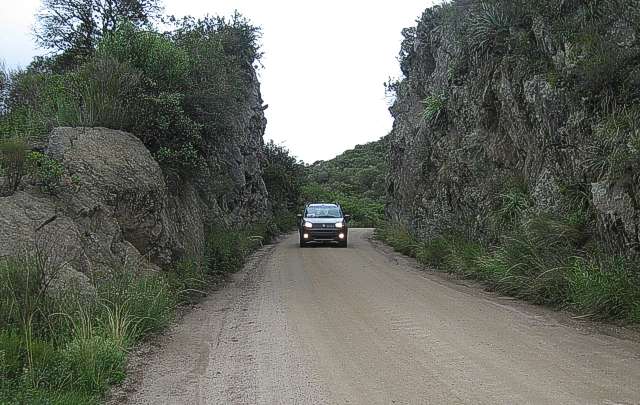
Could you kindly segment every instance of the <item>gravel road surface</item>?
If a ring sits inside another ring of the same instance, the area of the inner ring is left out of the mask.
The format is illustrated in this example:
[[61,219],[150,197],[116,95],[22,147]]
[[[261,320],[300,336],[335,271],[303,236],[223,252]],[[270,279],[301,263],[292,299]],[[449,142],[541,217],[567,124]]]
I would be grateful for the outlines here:
[[112,398],[113,403],[148,404],[585,404],[640,404],[640,341],[635,331],[575,321],[565,314],[507,299],[441,275],[420,271],[413,262],[370,240],[372,230],[353,229],[348,249],[328,247],[298,248],[296,234],[258,252],[228,286],[216,292],[188,314],[146,354],[133,361],[130,381]]

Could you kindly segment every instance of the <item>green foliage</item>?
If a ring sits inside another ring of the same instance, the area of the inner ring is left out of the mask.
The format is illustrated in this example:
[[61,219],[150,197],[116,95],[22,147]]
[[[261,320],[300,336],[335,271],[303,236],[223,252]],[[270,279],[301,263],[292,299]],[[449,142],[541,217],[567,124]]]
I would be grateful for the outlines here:
[[386,242],[397,251],[411,257],[416,257],[419,243],[409,232],[406,227],[399,224],[384,224],[376,228],[375,233],[375,237]]
[[478,58],[484,57],[490,53],[499,53],[503,52],[508,38],[512,22],[499,4],[494,4],[487,2],[481,2],[471,14],[469,19],[467,36],[473,54]]
[[244,259],[252,244],[249,240],[246,235],[236,232],[230,232],[225,229],[214,229],[209,233],[207,241],[207,256],[211,267],[209,271],[215,274],[222,275],[234,272],[240,269],[244,263]]
[[[165,328],[172,321],[175,299],[168,283],[164,276],[157,274],[143,274],[122,269],[103,276],[97,284],[98,294],[102,301],[101,316],[102,325],[111,332],[110,337],[116,341],[120,340],[118,336],[130,337],[132,339],[124,339],[126,343],[134,342],[145,335],[158,332]],[[121,329],[112,327],[118,325],[128,324],[127,333],[120,333]]]
[[378,141],[356,146],[333,159],[326,161],[319,161],[305,168],[306,176],[306,183],[302,188],[302,198],[307,202],[337,202],[341,204],[345,212],[352,215],[351,226],[374,227],[382,221],[384,214],[386,176],[388,172],[387,153],[387,137]]
[[435,95],[431,95],[426,97],[422,102],[424,108],[422,117],[425,122],[434,124],[440,122],[444,117],[446,113],[446,108],[447,98],[445,94],[439,94]]
[[392,246],[396,251],[415,258],[421,264],[428,267],[444,270],[472,278],[477,277],[478,269],[478,259],[487,251],[481,244],[470,242],[455,236],[438,237],[426,240],[420,240],[415,237],[402,225],[395,223],[385,223],[375,229],[375,237]]
[[139,95],[141,78],[138,72],[134,70],[129,66],[109,57],[96,57],[81,67],[77,73],[66,75],[70,80],[74,80],[75,101],[78,112],[77,124],[89,127],[101,126],[116,129],[125,129],[130,127],[137,117],[131,116],[132,107],[138,104],[136,100]]
[[596,318],[619,319],[640,322],[638,308],[640,304],[640,280],[637,273],[638,263],[622,257],[610,257],[602,258],[595,257],[591,258],[576,258],[568,273],[569,290],[568,295],[568,303],[582,313]]
[[449,254],[449,241],[444,238],[435,238],[425,241],[419,242],[415,250],[415,258],[423,265],[439,267],[439,266],[443,266]]
[[376,229],[375,235],[399,252],[416,258],[421,264],[482,281],[496,291],[536,303],[563,307],[568,306],[594,318],[615,319],[631,322],[640,322],[640,285],[637,272],[637,261],[620,257],[602,256],[586,257],[580,247],[584,238],[582,230],[570,221],[564,221],[542,216],[533,216],[526,219],[496,246],[490,249],[478,243],[451,235],[425,240],[418,240],[405,227],[398,224],[386,224]]
[[260,29],[253,26],[241,15],[235,13],[230,20],[220,17],[207,17],[200,19],[186,18],[178,22],[178,27],[173,36],[174,41],[190,58],[190,66],[185,94],[185,110],[193,120],[203,125],[203,139],[210,142],[226,137],[235,130],[235,118],[239,114],[242,104],[249,96],[251,75],[248,69],[260,56],[257,42],[260,37]]
[[303,179],[303,167],[291,153],[288,149],[281,145],[277,145],[271,140],[265,145],[264,150],[265,158],[262,165],[263,174],[263,178],[275,211],[279,212],[283,212],[296,209],[301,203],[301,186]]
[[501,206],[497,212],[502,220],[509,224],[513,224],[522,218],[528,209],[533,205],[524,181],[518,180],[507,187],[504,193],[500,194],[501,202]]
[[32,71],[18,71],[11,75],[10,86],[7,90],[9,95],[6,101],[6,109],[0,115],[0,137],[13,136],[27,138],[41,138],[55,126],[72,126],[78,124],[78,108],[74,101],[72,83],[66,75],[40,73]]
[[16,191],[23,175],[26,156],[27,147],[25,143],[22,139],[14,138],[4,139],[0,138],[0,179],[4,179],[0,183],[0,197],[9,195]]
[[145,79],[144,85],[151,88],[161,89],[166,92],[178,91],[184,88],[188,78],[190,59],[185,50],[180,48],[166,36],[152,31],[145,31],[137,28],[128,21],[119,25],[115,31],[107,36],[100,42],[97,53],[127,64],[142,74]]
[[26,360],[26,354],[23,349],[24,346],[22,337],[15,330],[0,330],[0,380],[10,379],[15,378],[22,373]]
[[121,347],[113,341],[105,337],[93,335],[87,338],[77,338],[70,341],[61,352],[63,362],[74,386],[85,392],[103,394],[110,384],[121,382],[126,374],[124,369],[126,357]]
[[171,271],[166,273],[166,279],[169,284],[171,291],[175,292],[176,296],[176,301],[181,304],[186,303],[194,303],[204,295],[209,281],[207,272],[209,268],[209,264],[206,258],[192,258],[183,258],[176,263]]
[[35,27],[35,36],[39,45],[45,48],[61,52],[63,56],[72,61],[77,61],[92,54],[99,40],[115,30],[119,22],[126,21],[131,25],[140,26],[148,25],[157,18],[161,8],[158,0],[43,0],[41,9],[37,15],[37,23]]
[[61,163],[50,157],[40,152],[30,152],[27,156],[26,161],[27,169],[27,173],[32,179],[41,189],[44,192],[51,194],[55,194],[59,192],[62,186],[62,180],[64,173],[64,168]]
[[113,21],[113,26],[95,38],[87,50],[97,45],[97,51],[85,52],[78,58],[68,54],[72,63],[60,73],[52,73],[58,62],[45,58],[36,62],[27,70],[8,75],[2,68],[0,123],[0,136],[42,137],[55,126],[101,126],[129,131],[140,137],[145,144],[161,161],[168,174],[189,177],[199,173],[209,153],[237,130],[238,117],[252,92],[254,78],[253,63],[260,58],[258,42],[261,32],[240,15],[235,13],[230,19],[209,17],[199,20],[188,18],[178,21],[172,20],[178,27],[172,32],[163,34],[142,28],[136,21]]
[[323,186],[329,191],[353,196],[362,197],[382,203],[385,203],[385,188],[386,176],[389,170],[387,161],[388,143],[388,137],[384,137],[379,140],[362,145],[357,145],[354,149],[348,150],[333,159],[325,161],[320,161],[306,167],[307,183],[315,183]]
[[611,114],[598,123],[595,129],[595,142],[587,148],[588,156],[584,162],[585,173],[593,176],[597,179],[607,178],[613,180],[619,179],[627,172],[632,172],[640,168],[640,108],[635,106],[623,108]]
[[161,147],[155,155],[158,162],[161,166],[169,171],[187,176],[192,173],[195,173],[202,169],[205,163],[202,157],[191,143],[182,144],[178,149],[174,149],[166,147]]
[[273,222],[277,229],[282,233],[286,233],[296,228],[297,224],[297,218],[295,214],[290,211],[280,211],[275,213],[274,212]]

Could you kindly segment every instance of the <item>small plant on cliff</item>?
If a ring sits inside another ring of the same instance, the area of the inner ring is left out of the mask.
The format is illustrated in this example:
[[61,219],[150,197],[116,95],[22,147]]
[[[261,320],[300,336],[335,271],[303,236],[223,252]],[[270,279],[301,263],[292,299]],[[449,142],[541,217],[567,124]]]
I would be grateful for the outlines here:
[[482,2],[476,11],[471,14],[467,35],[468,39],[476,58],[482,58],[492,52],[500,53],[504,50],[509,33],[509,28],[511,24],[508,17],[499,5]]
[[593,145],[587,148],[587,157],[584,163],[585,171],[599,180],[606,177],[611,180],[618,179],[626,172],[634,172],[640,164],[640,107],[626,107],[608,116],[597,125],[594,132],[596,136]]
[[513,188],[500,195],[502,202],[501,207],[498,212],[502,219],[510,223],[522,217],[523,213],[532,205],[531,200],[525,189]]
[[445,111],[447,100],[447,96],[443,93],[438,94],[434,94],[426,97],[422,102],[424,108],[423,110],[422,117],[425,122],[433,124],[437,123],[444,118],[446,111]]
[[190,177],[199,172],[205,165],[204,159],[199,153],[197,149],[190,142],[182,145],[177,149],[165,147],[161,147],[155,155],[158,161],[164,169],[181,175],[185,177]]
[[4,179],[0,183],[0,196],[4,196],[12,194],[17,189],[23,174],[26,157],[26,145],[21,139],[13,138],[15,139],[0,140],[0,179]]
[[62,178],[64,174],[64,168],[62,164],[56,160],[40,152],[32,152],[27,155],[27,171],[36,185],[40,187],[42,191],[51,194],[56,194],[59,192],[62,185]]

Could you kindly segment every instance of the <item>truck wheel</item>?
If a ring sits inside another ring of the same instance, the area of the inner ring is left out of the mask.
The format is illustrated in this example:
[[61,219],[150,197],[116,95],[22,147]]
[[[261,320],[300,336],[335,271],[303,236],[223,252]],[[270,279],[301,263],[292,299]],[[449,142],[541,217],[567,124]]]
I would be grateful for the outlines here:
[[299,244],[301,248],[303,248],[307,247],[307,243],[301,238],[300,237]]
[[347,240],[345,240],[339,243],[339,247],[343,248],[347,248],[348,247],[348,243]]

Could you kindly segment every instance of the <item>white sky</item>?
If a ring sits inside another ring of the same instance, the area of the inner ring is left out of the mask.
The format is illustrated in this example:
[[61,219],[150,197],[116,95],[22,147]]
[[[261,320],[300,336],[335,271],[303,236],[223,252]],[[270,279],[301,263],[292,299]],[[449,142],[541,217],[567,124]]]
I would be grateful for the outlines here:
[[[415,21],[435,0],[343,0],[305,1],[281,0],[164,0],[165,14],[203,16],[207,14],[229,15],[235,8],[263,29],[262,48],[265,53],[263,60],[264,67],[259,71],[264,102],[270,106],[266,111],[268,122],[265,138],[284,144],[299,158],[308,163],[331,158],[356,145],[378,139],[390,131],[392,124],[383,84],[390,77],[398,77],[400,73],[396,57],[399,51],[402,28],[415,25]],[[34,55],[44,54],[34,45],[31,30],[41,0],[0,0],[0,57],[9,66],[26,66]]]

